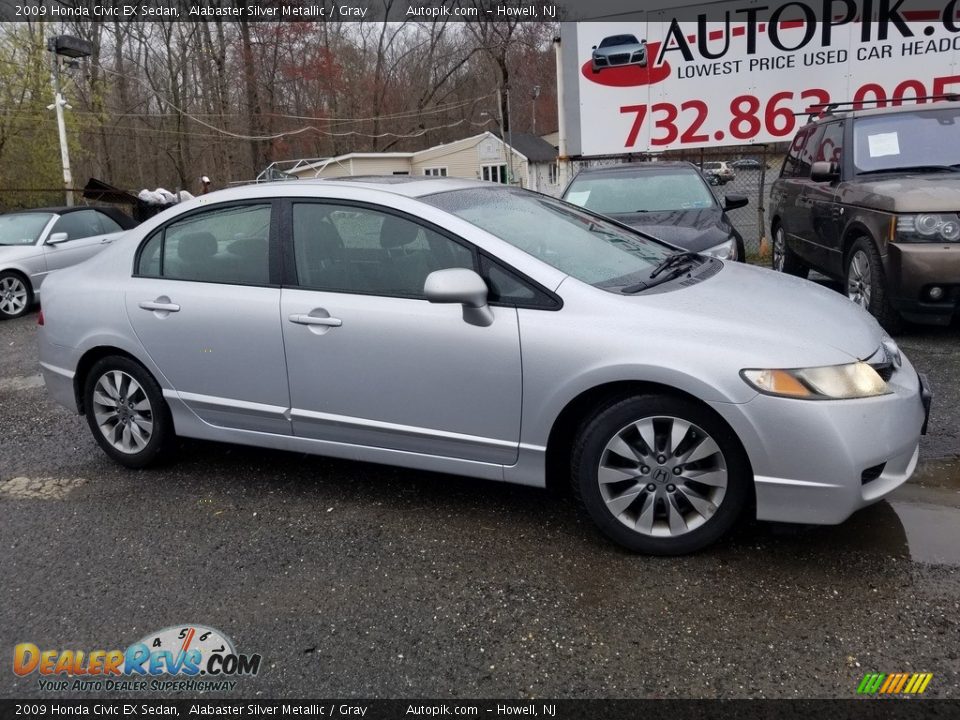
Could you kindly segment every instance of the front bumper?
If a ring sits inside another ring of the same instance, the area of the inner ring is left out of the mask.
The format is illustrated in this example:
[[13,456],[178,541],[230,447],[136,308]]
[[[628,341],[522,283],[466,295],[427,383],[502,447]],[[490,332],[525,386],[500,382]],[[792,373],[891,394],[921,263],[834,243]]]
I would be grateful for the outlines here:
[[[908,320],[924,323],[949,324],[952,316],[960,312],[960,243],[892,243],[888,246],[885,261],[886,276],[890,284],[891,303]],[[928,292],[934,286],[943,289],[943,296],[937,300],[930,299]]]
[[929,413],[929,390],[905,357],[903,365],[889,380],[891,394],[855,400],[817,401],[790,399],[761,395],[742,405],[716,403],[712,405],[729,422],[744,444],[754,473],[757,518],[761,520],[810,524],[838,524],[859,509],[883,498],[907,480],[915,469],[919,452],[919,438]]

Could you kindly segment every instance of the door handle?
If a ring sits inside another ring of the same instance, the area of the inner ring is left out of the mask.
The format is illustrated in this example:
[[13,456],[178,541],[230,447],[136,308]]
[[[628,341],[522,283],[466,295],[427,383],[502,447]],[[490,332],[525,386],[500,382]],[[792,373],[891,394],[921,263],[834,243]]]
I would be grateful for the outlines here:
[[109,238],[104,238],[100,240],[100,244],[109,244],[113,241]]
[[289,321],[297,324],[332,327],[342,327],[342,319],[330,317],[320,317],[303,314],[290,314]]
[[144,310],[166,312],[180,312],[180,306],[174,303],[157,301],[145,301],[139,303],[139,307]]

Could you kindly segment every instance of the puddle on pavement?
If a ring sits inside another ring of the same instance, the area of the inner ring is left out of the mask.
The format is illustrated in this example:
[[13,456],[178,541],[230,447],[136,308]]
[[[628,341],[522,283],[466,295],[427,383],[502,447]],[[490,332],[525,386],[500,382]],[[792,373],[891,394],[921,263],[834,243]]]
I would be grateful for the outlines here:
[[960,566],[960,509],[942,506],[910,503],[889,502],[903,527],[909,554],[912,560],[919,562]]
[[854,551],[877,555],[904,557],[920,563],[960,566],[960,459],[923,462],[909,482],[890,495],[886,500],[859,511],[841,525],[810,528],[810,534],[803,533],[805,541],[812,540],[817,547],[830,548],[842,547]]

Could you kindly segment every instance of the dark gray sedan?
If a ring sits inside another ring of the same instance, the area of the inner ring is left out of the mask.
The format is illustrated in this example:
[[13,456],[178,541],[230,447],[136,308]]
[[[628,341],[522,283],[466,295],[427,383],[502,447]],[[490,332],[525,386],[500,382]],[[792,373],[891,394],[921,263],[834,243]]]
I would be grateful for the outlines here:
[[658,162],[654,163],[633,163],[581,170],[566,189],[562,199],[592,211],[600,213],[657,238],[687,250],[730,260],[744,260],[745,254],[743,238],[727,217],[726,211],[746,206],[749,200],[743,195],[728,194],[721,205],[696,167],[686,162]]

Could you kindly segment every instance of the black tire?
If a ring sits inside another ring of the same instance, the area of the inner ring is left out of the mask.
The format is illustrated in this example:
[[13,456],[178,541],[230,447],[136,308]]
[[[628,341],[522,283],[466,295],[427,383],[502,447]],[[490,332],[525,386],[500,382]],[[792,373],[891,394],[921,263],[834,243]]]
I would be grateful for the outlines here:
[[[877,247],[871,238],[862,235],[854,241],[845,258],[843,290],[848,298],[859,304],[871,313],[889,333],[901,332],[904,323],[900,313],[889,303],[889,292],[882,262]],[[870,276],[864,280],[869,286],[869,296],[865,301],[856,295],[852,287],[854,281],[851,277],[855,259],[866,262]]]
[[736,261],[738,262],[745,263],[747,258],[746,259],[746,254],[745,245],[742,237],[736,239],[736,250],[737,254]]
[[7,270],[0,273],[0,319],[16,319],[27,313],[34,303],[34,298],[30,281],[17,272]]
[[[123,356],[109,356],[96,361],[84,381],[84,406],[87,422],[94,437],[103,450],[116,462],[130,468],[143,468],[160,461],[169,455],[175,436],[171,415],[158,384],[148,371],[135,361]],[[117,401],[118,406],[128,406],[111,413],[112,405],[105,405],[103,400]],[[144,426],[149,419],[149,436],[140,447],[136,447],[145,434]],[[110,386],[119,393],[119,400],[103,390]],[[126,452],[117,445],[123,445],[126,437],[130,438],[130,449]],[[135,383],[140,391],[132,391]],[[101,380],[105,383],[98,391]],[[107,437],[108,433],[113,436],[113,441]],[[128,429],[125,435],[124,424]]]
[[[695,552],[718,540],[733,527],[751,498],[752,475],[747,457],[736,435],[715,413],[692,401],[667,395],[632,396],[607,405],[584,421],[574,441],[571,465],[574,492],[585,510],[604,535],[620,545],[634,552],[656,555],[677,555]],[[656,427],[673,427],[667,417],[694,425],[675,448],[658,447],[666,456],[678,449],[692,457],[697,455],[700,444],[712,439],[719,451],[694,462],[681,461],[682,474],[679,479],[668,473],[666,479],[657,479],[659,496],[647,491],[664,465],[659,456],[646,455],[638,462],[637,471],[647,473],[616,482],[600,483],[601,461],[609,463],[608,445],[625,432],[631,432],[633,424],[646,420],[656,423]],[[687,518],[694,518],[694,527],[675,535],[658,537],[627,526],[634,519],[631,513],[640,514],[649,507],[647,503],[654,503],[653,515],[663,524],[670,509],[663,503],[672,503],[672,509],[686,508]],[[696,525],[698,514],[688,500],[688,490],[706,487],[697,482],[695,473],[705,473],[722,467],[726,474],[726,487],[723,494],[711,515]],[[635,491],[640,494],[617,515],[609,508],[604,493],[614,496],[611,502],[618,502]],[[701,430],[709,437],[697,440],[695,430]]]
[[809,269],[789,246],[786,240],[786,234],[782,225],[778,223],[773,228],[773,245],[771,255],[771,266],[774,270],[805,279],[809,276]]

